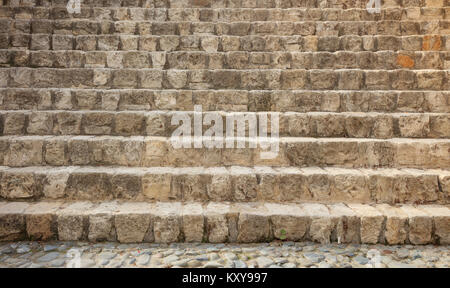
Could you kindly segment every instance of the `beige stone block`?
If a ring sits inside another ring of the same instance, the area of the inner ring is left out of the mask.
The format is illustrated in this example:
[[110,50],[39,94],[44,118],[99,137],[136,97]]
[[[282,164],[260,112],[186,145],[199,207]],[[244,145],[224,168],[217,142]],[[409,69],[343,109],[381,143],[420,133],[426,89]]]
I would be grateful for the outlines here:
[[349,208],[351,208],[361,220],[361,225],[360,229],[361,233],[361,243],[375,244],[379,242],[383,231],[384,216],[377,210],[373,207],[369,205],[364,205],[354,203],[356,204],[348,204]]
[[424,211],[429,214],[433,218],[434,224],[434,232],[435,240],[438,244],[443,245],[448,245],[450,242],[450,211],[448,207],[442,206],[438,206],[424,205],[419,207],[419,209]]
[[227,214],[230,213],[229,204],[216,203],[212,202],[207,205],[205,211],[206,225],[206,229],[208,238],[208,242],[213,243],[221,243],[229,241],[229,227],[228,223]]
[[270,212],[271,225],[272,231],[274,238],[282,240],[293,241],[300,241],[304,239],[308,230],[309,224],[309,218],[303,210],[299,207],[295,205],[285,205],[266,203],[265,206]]
[[68,204],[56,212],[57,219],[58,241],[75,241],[84,240],[86,237],[85,233],[85,229],[88,223],[88,214],[93,205],[92,203],[84,202],[77,202],[72,204]]
[[412,206],[408,205],[405,205],[401,207],[402,212],[408,216],[409,228],[409,241],[413,244],[417,245],[421,245],[431,243],[432,239],[433,220],[431,216],[427,213]]
[[360,243],[361,240],[360,235],[360,229],[361,223],[360,219],[353,210],[344,204],[333,204],[328,206],[332,217],[335,218],[336,228],[336,237],[339,243]]
[[204,228],[204,224],[205,220],[203,214],[203,209],[201,204],[185,204],[182,208],[182,217],[184,237],[185,242],[195,242],[199,243],[204,240],[203,236]]
[[29,206],[29,204],[21,202],[13,202],[9,203],[0,203],[0,241],[16,241],[25,240],[26,230],[25,218],[23,213]]
[[243,205],[238,207],[239,214],[238,225],[238,232],[237,241],[242,243],[246,243],[265,242],[271,239],[271,235],[268,212],[267,209],[260,209],[263,207],[256,207],[256,205],[249,204],[247,205]]
[[56,239],[57,233],[57,226],[55,212],[62,206],[59,203],[41,202],[32,205],[24,211],[26,219],[26,226],[27,234],[30,239],[34,241],[45,241],[47,240]]
[[46,171],[43,175],[43,186],[42,191],[45,198],[54,199],[60,199],[66,197],[66,189],[69,177],[73,169],[67,168],[63,168],[58,170]]
[[172,176],[167,173],[161,173],[157,174],[145,174],[142,178],[142,192],[144,197],[148,199],[156,200],[161,201],[176,200],[177,196],[172,194],[171,186]]
[[154,209],[154,205],[147,203],[125,203],[120,205],[117,212],[115,213],[114,222],[115,227],[117,234],[117,240],[122,243],[138,243],[143,242],[147,235],[151,234],[151,224],[154,219],[152,219],[151,213]]
[[182,226],[181,225],[181,205],[172,203],[161,203],[163,202],[157,204],[155,211],[154,226],[154,235],[156,243],[169,243],[178,242],[180,239]]

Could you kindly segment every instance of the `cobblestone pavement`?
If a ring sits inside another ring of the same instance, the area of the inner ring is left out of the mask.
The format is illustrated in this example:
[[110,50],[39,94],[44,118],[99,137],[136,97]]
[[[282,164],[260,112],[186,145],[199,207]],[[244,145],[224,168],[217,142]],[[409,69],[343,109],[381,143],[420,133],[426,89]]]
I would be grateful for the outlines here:
[[186,267],[235,267],[239,268],[252,267],[271,267],[275,268],[312,267],[324,268],[331,267],[388,267],[392,268],[401,267],[437,267],[442,268],[450,266],[450,246],[415,246],[351,245],[335,244],[323,245],[312,243],[292,243],[288,242],[263,244],[173,244],[169,245],[157,244],[127,244],[109,243],[93,244],[81,242],[52,242],[46,243],[28,242],[18,243],[0,243],[0,267],[26,267],[30,268],[79,266],[84,267]]

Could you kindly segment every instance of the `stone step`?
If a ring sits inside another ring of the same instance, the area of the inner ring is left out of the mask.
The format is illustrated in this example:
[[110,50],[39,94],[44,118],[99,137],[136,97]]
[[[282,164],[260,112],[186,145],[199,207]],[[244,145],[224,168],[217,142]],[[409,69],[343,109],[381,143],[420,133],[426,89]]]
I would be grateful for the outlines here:
[[398,20],[433,20],[448,19],[450,11],[447,7],[437,5],[433,7],[383,7],[380,13],[368,13],[367,8],[353,8],[349,9],[331,8],[264,8],[247,8],[233,7],[229,8],[211,7],[192,8],[188,7],[179,8],[107,7],[89,7],[82,3],[80,13],[69,13],[66,6],[54,6],[50,7],[40,6],[29,7],[7,6],[0,7],[0,18],[12,19],[26,21],[32,19],[47,20],[74,19],[94,19],[108,21],[139,20],[158,21],[190,21],[194,22],[213,21],[227,22],[250,21],[303,21],[307,20],[326,21],[375,21]]
[[[288,51],[296,52],[337,51],[382,51],[386,50],[395,51],[450,51],[450,36],[445,34],[441,36],[431,31],[423,33],[429,35],[408,35],[404,36],[382,35],[307,36],[281,36],[277,35],[263,36],[256,35],[244,36],[221,36],[200,34],[196,35],[170,35],[166,36],[154,35],[80,35],[76,36],[69,33],[51,35],[50,31],[37,30],[30,34],[30,28],[20,26],[8,30],[0,31],[0,49],[16,49],[20,51],[14,51],[13,61],[21,64],[21,58],[26,57],[29,52],[22,49],[26,48],[36,50],[71,50],[94,51],[116,51],[120,50],[127,51],[159,51],[163,52],[178,51],[205,51],[209,53],[239,51],[281,52]],[[411,34],[419,34],[419,30]]]
[[0,88],[0,110],[94,110],[117,111],[151,110],[188,111],[194,111],[194,105],[202,105],[203,111],[219,111],[260,112],[267,111],[290,112],[308,112],[312,111],[325,112],[376,112],[391,113],[395,112],[404,113],[417,112],[450,113],[450,91],[400,91],[396,90],[384,91],[353,91],[287,90],[266,90],[262,91],[234,90],[181,90],[121,89],[113,90],[91,89],[68,89],[46,88],[42,89],[24,88]]
[[[161,136],[170,137],[179,126],[178,120],[175,125],[170,124],[174,117],[188,116],[191,120],[197,117],[203,125],[203,134],[214,125],[203,122],[209,117],[216,119],[221,119],[224,131],[232,126],[227,124],[229,120],[242,118],[246,136],[249,136],[249,123],[254,120],[255,128],[263,115],[269,118],[265,122],[270,124],[272,112],[229,112],[217,111],[198,113],[194,117],[194,112],[140,111],[121,112],[103,111],[5,111],[0,111],[0,135],[101,135],[124,136]],[[381,139],[394,138],[450,138],[450,113],[369,113],[347,112],[342,113],[322,112],[313,112],[303,113],[290,112],[286,113],[278,113],[279,123],[279,135],[283,137],[335,137],[358,138],[377,138]],[[90,95],[84,95],[77,100],[89,103],[95,102],[97,98],[89,98]],[[234,121],[232,131],[238,132]]]
[[271,241],[275,239],[294,241],[303,241],[308,240],[325,243],[338,241],[342,243],[433,244],[450,244],[449,207],[436,205],[402,206],[352,204],[337,204],[329,205],[317,204],[219,203],[202,204],[198,203],[126,203],[106,202],[99,204],[87,202],[64,203],[54,202],[42,202],[31,204],[20,202],[3,203],[0,206],[0,241],[15,241],[29,239],[35,240],[86,241],[94,242],[109,240],[123,243],[146,242],[166,243],[179,242],[236,242],[243,243]]
[[[177,69],[201,70],[206,69],[311,69],[381,69],[385,70],[402,69],[415,69],[419,70],[442,69],[450,65],[450,51],[424,51],[372,52],[368,51],[358,52],[341,51],[337,52],[224,52],[185,51],[165,52],[131,51],[91,51],[63,50],[55,51],[47,50],[35,51],[13,50],[0,50],[0,67],[38,67],[61,68],[158,68],[166,70]],[[338,46],[330,48],[334,51]],[[323,44],[319,40],[319,47]],[[312,77],[321,77],[319,74]],[[316,82],[323,79],[317,78]]]
[[73,200],[106,201],[111,200],[151,202],[156,201],[179,201],[183,202],[196,201],[202,202],[217,201],[248,202],[262,201],[267,202],[296,203],[304,202],[331,203],[341,202],[345,203],[430,204],[450,204],[450,170],[381,169],[358,169],[307,167],[298,169],[294,167],[274,168],[265,166],[253,167],[213,167],[209,168],[197,167],[175,168],[165,167],[143,168],[119,167],[82,167],[78,166],[56,167],[37,167],[13,168],[0,166],[0,198],[10,201],[19,200],[35,201],[40,200]]
[[381,70],[345,69],[291,69],[287,70],[281,69],[259,70],[261,69],[232,70],[228,69],[190,70],[134,69],[88,68],[67,68],[63,69],[51,68],[34,68],[17,67],[13,68],[0,68],[0,87],[47,88],[89,88],[93,87],[107,89],[141,88],[148,89],[182,89],[199,90],[210,89],[233,90],[237,89],[250,90],[270,90],[274,89],[291,90],[307,89],[324,90],[432,90],[436,91],[450,90],[450,70]]
[[[182,8],[186,7],[201,8],[281,8],[285,9],[290,8],[331,8],[342,9],[365,8],[367,4],[367,0],[344,1],[340,0],[323,1],[317,0],[259,0],[240,0],[236,1],[216,0],[101,0],[83,0],[82,7],[127,7],[131,8],[135,7],[152,8]],[[420,0],[418,1],[404,0],[402,1],[384,1],[382,8],[408,7],[445,7],[450,6],[449,0]],[[34,0],[6,0],[3,5],[13,7],[30,8],[35,6],[42,7],[52,6],[53,7],[65,7],[68,0],[50,0],[46,1]]]
[[[204,140],[203,148],[192,148],[193,144],[202,146],[201,138],[197,137],[178,142],[168,137],[131,136],[127,137],[113,136],[1,136],[0,141],[0,164],[13,167],[53,165],[57,166],[76,165],[86,165],[95,166],[102,165],[142,167],[156,167],[161,166],[184,167],[200,166],[209,167],[232,166],[261,166],[265,165],[279,167],[333,166],[350,168],[379,167],[433,169],[448,169],[450,165],[449,149],[450,139],[421,139],[399,138],[382,140],[378,139],[346,138],[281,138],[277,139],[263,138],[250,140],[247,138],[216,138],[216,145],[222,144],[224,148],[205,148],[215,144]],[[190,148],[177,148],[180,143]],[[225,139],[228,145],[235,148],[225,148]],[[93,128],[101,130],[106,127],[98,126]],[[239,144],[246,148],[236,148]]]
[[[398,36],[436,34],[448,35],[450,20],[409,20],[405,21],[397,20],[371,21],[269,21],[212,22],[172,21],[144,21],[140,20],[114,21],[100,20],[70,19],[68,20],[33,20],[40,23],[41,28],[32,32],[52,34],[93,35],[190,35],[203,34],[237,36],[259,35],[300,36],[332,36],[355,35],[391,35]],[[4,23],[0,33],[8,33],[12,22],[7,19],[0,19]],[[17,24],[21,25],[31,25],[29,24]]]

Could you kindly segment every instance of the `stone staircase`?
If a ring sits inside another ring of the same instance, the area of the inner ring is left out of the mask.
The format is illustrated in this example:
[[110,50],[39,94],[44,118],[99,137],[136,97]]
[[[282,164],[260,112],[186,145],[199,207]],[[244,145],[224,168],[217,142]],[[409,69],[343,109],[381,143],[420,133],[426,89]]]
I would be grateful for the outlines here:
[[[366,0],[83,0],[80,13],[70,14],[66,8],[67,0],[2,0],[0,6],[0,241],[33,240],[151,242],[262,242],[276,240],[355,243],[418,244],[450,244],[450,2],[446,0],[385,0],[380,14],[366,11]],[[170,138],[177,126],[171,125],[172,117],[183,112],[193,115],[195,105],[202,105],[202,116],[215,112],[224,120],[231,115],[257,116],[265,112],[279,112],[279,153],[275,159],[261,159],[261,148],[249,148],[253,139],[245,138],[246,148],[173,148]]]

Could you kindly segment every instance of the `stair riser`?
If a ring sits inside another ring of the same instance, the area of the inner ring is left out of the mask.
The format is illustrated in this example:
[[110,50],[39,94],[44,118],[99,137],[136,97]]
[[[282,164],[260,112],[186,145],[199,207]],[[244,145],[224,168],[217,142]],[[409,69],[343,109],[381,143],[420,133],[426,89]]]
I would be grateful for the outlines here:
[[[208,89],[279,90],[296,90],[303,89],[326,90],[430,90],[436,91],[450,90],[450,71],[436,70],[394,70],[390,71],[346,70],[207,70],[176,70],[144,69],[84,69],[76,68],[70,69],[34,68],[0,68],[0,87],[45,88],[90,88],[94,87],[112,89],[135,88],[154,89],[187,89],[191,90]],[[320,87],[314,88],[320,82],[314,81],[321,79]]]
[[101,19],[105,21],[125,21],[129,20],[140,21],[144,20],[155,21],[227,22],[250,21],[290,21],[294,22],[311,20],[322,21],[355,21],[359,20],[368,21],[399,20],[433,20],[446,19],[448,11],[444,6],[428,7],[414,7],[410,8],[394,7],[385,8],[379,13],[374,14],[368,13],[366,8],[357,8],[341,10],[330,8],[293,8],[287,9],[262,7],[258,9],[246,8],[169,8],[151,8],[99,7],[88,7],[82,4],[79,14],[70,14],[65,6],[55,7],[39,7],[35,6],[31,9],[15,7],[0,7],[0,18],[16,18],[16,21],[24,20],[27,13],[29,18],[39,19],[39,25],[45,27],[45,20],[90,19]]
[[[84,35],[120,34],[125,35],[189,35],[202,34],[235,36],[258,35],[267,35],[290,36],[296,35],[305,36],[331,36],[354,35],[390,35],[401,36],[423,34],[445,34],[448,30],[449,19],[441,19],[444,11],[443,9],[432,10],[428,11],[430,15],[404,21],[399,20],[365,21],[358,19],[350,21],[306,21],[302,19],[298,21],[249,21],[245,19],[231,22],[213,21],[196,22],[184,20],[180,21],[166,21],[162,20],[152,21],[119,21],[74,19],[66,20],[34,20],[34,24],[42,27],[33,29],[38,33]],[[0,19],[4,27],[0,32],[5,34],[13,22],[8,19]],[[427,22],[434,20],[440,21],[436,27],[427,27]]]
[[450,167],[450,160],[448,153],[450,142],[446,140],[390,140],[332,139],[324,138],[320,139],[302,138],[293,141],[286,138],[281,139],[279,143],[279,152],[274,159],[261,159],[261,149],[249,148],[222,149],[194,148],[183,148],[175,149],[168,138],[151,138],[137,137],[133,138],[111,137],[106,137],[99,138],[86,136],[68,137],[46,136],[30,137],[0,137],[1,156],[0,161],[5,166],[17,167],[47,165],[63,166],[68,165],[115,165],[139,167],[153,167],[158,166],[187,167],[197,166],[214,167],[239,165],[246,166],[293,166],[297,167],[314,166],[338,166],[350,168],[363,167],[374,167],[441,168]]
[[[279,117],[279,135],[285,137],[337,137],[360,138],[400,138],[404,137],[417,138],[450,138],[450,116],[446,114],[351,114],[331,113],[327,114],[307,113],[281,113]],[[154,112],[132,112],[124,113],[102,112],[33,112],[29,111],[21,112],[0,112],[0,135],[59,135],[63,134],[80,135],[146,136],[161,136],[170,137],[179,125],[171,125],[172,118],[179,113]],[[212,112],[222,118],[224,134],[227,128],[227,119],[236,115],[246,115],[254,117],[255,121],[261,121],[260,115],[254,113],[234,114],[223,112]],[[203,125],[203,133],[209,129],[213,125]],[[195,118],[191,112],[187,112],[191,120]],[[68,124],[73,127],[71,131],[66,128]],[[248,122],[246,128],[246,135],[248,135]],[[200,119],[205,119],[205,112]],[[67,119],[72,119],[69,123]]]
[[[323,52],[234,52],[171,52],[167,53],[155,52],[116,52],[52,51],[35,51],[26,53],[22,51],[0,50],[0,66],[11,67],[29,67],[66,68],[152,68],[201,70],[206,69],[297,69],[354,69],[358,68],[369,69],[442,69],[450,66],[450,52],[429,51],[425,52],[412,52],[408,51],[396,52],[346,52],[342,51],[333,53]],[[326,86],[321,82],[324,71],[310,74],[312,89],[332,88]],[[378,73],[386,74],[389,72],[383,71],[375,73],[367,73],[366,86],[374,88],[384,86],[373,82]],[[330,87],[337,84],[331,82]],[[332,51],[340,48],[336,46]]]
[[[450,232],[446,224],[449,220],[448,216],[433,216],[413,208],[414,213],[400,216],[386,215],[369,206],[376,214],[364,215],[358,211],[345,206],[328,206],[331,212],[326,215],[312,217],[303,212],[280,212],[285,206],[277,205],[278,211],[271,212],[272,207],[253,208],[243,205],[239,208],[234,208],[224,204],[210,205],[203,210],[199,204],[193,204],[189,206],[174,205],[174,207],[139,204],[137,211],[131,205],[121,211],[115,204],[111,204],[112,208],[117,207],[119,212],[106,212],[101,209],[96,210],[92,204],[80,203],[62,209],[58,204],[49,204],[41,203],[40,209],[28,207],[26,203],[10,203],[9,207],[0,212],[0,239],[6,241],[15,241],[28,239],[39,240],[58,239],[62,241],[71,241],[88,240],[93,242],[107,240],[125,243],[144,242],[168,243],[175,242],[263,242],[278,239],[293,241],[310,240],[325,243],[336,241],[347,243],[429,244],[433,243],[448,244]],[[332,214],[335,209],[344,213]],[[328,210],[322,204],[322,209]],[[308,209],[308,205],[301,208]],[[404,208],[393,208],[400,210]]]
[[[326,35],[314,36],[251,35],[247,36],[236,36],[207,34],[203,35],[146,35],[142,36],[134,35],[71,35],[70,31],[56,33],[51,36],[51,32],[39,30],[30,35],[29,28],[12,28],[8,31],[0,31],[0,49],[15,48],[11,61],[19,66],[27,59],[29,51],[16,51],[26,47],[32,50],[77,50],[93,52],[122,51],[138,50],[147,52],[198,51],[203,51],[211,53],[222,52],[285,52],[289,51],[296,52],[323,52],[344,51],[355,52],[359,51],[372,52],[385,50],[396,51],[449,51],[449,35],[436,35],[436,31],[412,31],[408,34],[402,36],[384,35],[339,35],[335,33],[330,36]],[[361,65],[375,65],[374,61],[366,63],[364,59],[376,58],[376,54],[361,54]],[[96,59],[92,53],[86,57],[86,63],[95,67],[102,64],[96,63]],[[221,59],[217,56],[212,55],[211,58],[216,61]],[[315,63],[304,63],[309,66]],[[384,51],[386,55],[394,55]],[[396,62],[390,62],[393,67]],[[292,68],[295,68],[295,63],[292,63]],[[332,54],[327,57],[333,59]],[[424,62],[421,58],[417,60]]]
[[238,111],[242,112],[251,111],[308,112],[313,111],[336,112],[419,112],[450,113],[450,92],[444,91],[366,91],[362,92],[354,91],[285,91],[207,90],[200,91],[180,90],[150,90],[146,89],[134,90],[65,89],[0,88],[0,110],[105,110],[110,111],[159,110],[193,111],[195,105],[202,105],[203,111]]
[[14,169],[0,170],[0,196],[9,200],[38,200],[61,199],[102,201],[116,199],[131,201],[238,201],[298,202],[311,201],[326,203],[334,202],[355,203],[411,203],[450,204],[450,173],[409,173],[398,170],[383,172],[364,170],[335,171],[333,168],[324,170],[318,169],[314,172],[307,169],[289,173],[282,170],[278,172],[273,171],[264,173],[248,169],[243,173],[228,171],[223,168],[218,172],[198,172],[198,174],[187,174],[180,169],[168,168],[166,172],[153,170],[125,172],[128,168],[106,170],[88,171],[74,167],[60,170],[44,171],[37,169]]
[[[201,22],[179,21],[105,21],[77,19],[71,20],[38,21],[43,26],[38,32],[52,34],[87,35],[108,35],[112,34],[119,35],[193,35],[200,34],[224,36],[239,36],[256,35],[265,36],[269,35],[288,36],[332,36],[355,35],[387,35],[402,36],[423,34],[445,34],[448,30],[449,19],[440,20],[443,10],[434,11],[436,15],[406,21],[393,20],[383,21],[341,21],[273,21],[269,22],[265,21],[250,22],[241,20],[234,22]],[[10,23],[7,19],[2,19],[4,26],[0,33],[7,33]],[[436,27],[427,27],[430,20],[439,20]]]
[[[291,8],[338,8],[342,9],[361,8],[366,8],[367,0],[346,1],[336,0],[327,1],[309,0],[257,0],[259,1],[251,0],[227,1],[223,0],[106,0],[102,1],[92,0],[84,0],[81,7],[123,7],[136,8],[140,7],[147,8],[183,8],[187,7],[198,8],[280,8],[284,9]],[[396,7],[436,7],[449,6],[448,0],[437,1],[391,1],[384,3],[383,8]],[[44,1],[44,6],[39,0],[31,0],[19,4],[17,0],[7,0],[5,5],[15,7],[19,6],[25,11],[29,8],[36,6],[66,7],[66,0],[60,0]]]

